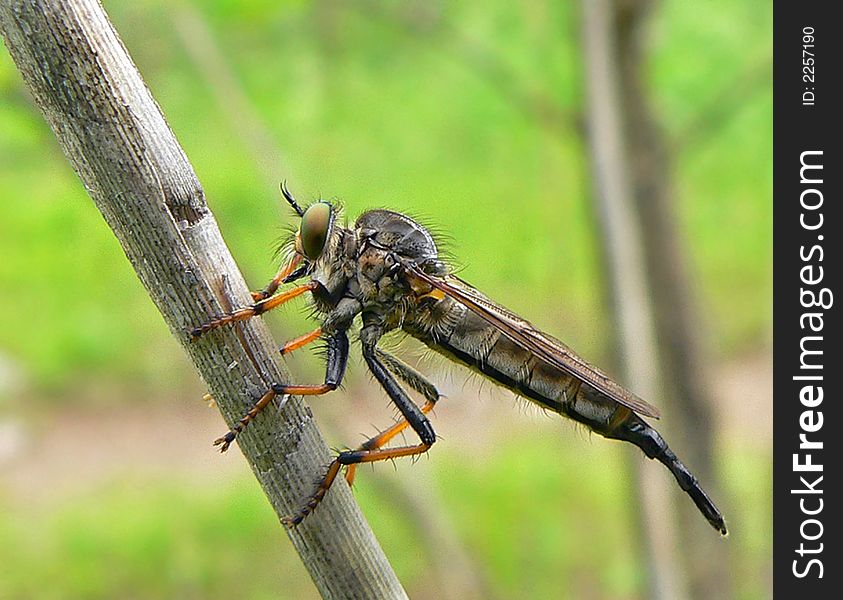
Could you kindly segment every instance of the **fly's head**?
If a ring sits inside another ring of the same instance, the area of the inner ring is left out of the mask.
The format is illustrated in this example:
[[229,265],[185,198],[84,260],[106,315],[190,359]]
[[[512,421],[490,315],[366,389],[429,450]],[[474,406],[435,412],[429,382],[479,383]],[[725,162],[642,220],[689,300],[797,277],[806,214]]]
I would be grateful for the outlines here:
[[295,231],[290,247],[307,270],[312,279],[321,282],[331,296],[346,285],[348,277],[348,253],[343,240],[347,238],[347,229],[340,224],[341,209],[338,204],[322,200],[316,201],[302,209],[286,188],[282,186],[284,196],[300,218],[299,226]]

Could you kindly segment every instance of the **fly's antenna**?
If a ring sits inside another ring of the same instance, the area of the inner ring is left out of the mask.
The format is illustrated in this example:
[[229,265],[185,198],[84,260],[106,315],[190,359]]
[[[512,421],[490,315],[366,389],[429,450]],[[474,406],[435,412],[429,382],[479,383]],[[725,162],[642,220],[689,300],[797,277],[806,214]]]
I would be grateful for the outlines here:
[[300,217],[304,216],[304,212],[290,192],[287,187],[286,180],[281,183],[281,190],[282,194],[287,201],[295,211],[298,215]]

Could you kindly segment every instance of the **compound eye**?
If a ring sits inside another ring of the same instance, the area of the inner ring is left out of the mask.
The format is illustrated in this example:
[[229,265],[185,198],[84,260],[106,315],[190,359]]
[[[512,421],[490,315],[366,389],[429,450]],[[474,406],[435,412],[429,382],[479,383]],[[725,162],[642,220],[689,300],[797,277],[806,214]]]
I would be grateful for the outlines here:
[[314,261],[320,257],[324,250],[327,241],[332,218],[332,208],[330,204],[323,202],[317,202],[308,207],[302,217],[299,233],[302,251],[309,260]]

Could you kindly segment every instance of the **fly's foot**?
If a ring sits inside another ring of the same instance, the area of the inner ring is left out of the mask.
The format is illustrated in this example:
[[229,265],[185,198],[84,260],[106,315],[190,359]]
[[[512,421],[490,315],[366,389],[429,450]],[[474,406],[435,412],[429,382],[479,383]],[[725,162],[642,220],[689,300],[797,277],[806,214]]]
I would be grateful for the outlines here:
[[282,524],[288,528],[292,528],[300,524],[308,515],[312,513],[325,496],[335,479],[342,465],[337,457],[331,464],[322,480],[318,485],[316,490],[303,506],[301,507],[295,515],[284,517],[281,520]]
[[222,324],[223,317],[218,316],[199,326],[190,329],[189,334],[193,342],[204,334],[218,327]]
[[229,448],[231,444],[236,438],[237,434],[234,430],[231,430],[221,437],[216,439],[213,443],[214,446],[220,446],[220,452],[222,453],[226,452]]

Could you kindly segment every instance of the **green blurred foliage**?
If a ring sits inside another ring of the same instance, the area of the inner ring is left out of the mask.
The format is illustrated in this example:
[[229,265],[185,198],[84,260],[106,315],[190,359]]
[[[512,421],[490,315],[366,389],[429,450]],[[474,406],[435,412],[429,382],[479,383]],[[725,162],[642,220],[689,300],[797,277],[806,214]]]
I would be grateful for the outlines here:
[[[0,520],[0,547],[10,549],[0,566],[0,598],[275,598],[281,588],[285,599],[319,597],[291,545],[284,542],[277,520],[254,479],[247,475],[219,489],[165,479],[119,480],[95,488],[96,504],[85,499],[69,502],[37,519]],[[435,481],[448,482],[439,492],[443,505],[434,508],[452,515],[455,537],[463,543],[498,598],[557,598],[562,589],[568,598],[634,598],[643,583],[643,558],[631,517],[630,485],[619,473],[624,473],[625,449],[615,445],[595,444],[591,464],[578,455],[584,441],[576,436],[544,436],[530,445],[510,441],[500,447],[500,460],[468,462],[457,456],[440,454],[430,463]],[[437,598],[434,553],[438,552],[418,523],[407,517],[404,502],[372,483],[366,468],[358,477],[355,494],[411,598]],[[723,549],[736,557],[729,564],[734,574],[762,573],[772,547],[766,532],[772,517],[767,495],[772,475],[768,459],[755,461],[747,472],[743,457],[734,452],[724,463],[729,490],[744,500],[730,515],[732,523],[741,523]],[[764,598],[770,592],[759,577],[737,577],[735,598]],[[501,473],[517,473],[517,477],[501,477]],[[410,464],[402,467],[412,477]]]
[[[197,490],[170,480],[154,480],[142,487],[132,481],[116,482],[96,490],[98,501],[94,506],[86,501],[68,503],[52,512],[33,529],[24,518],[16,522],[0,521],[0,544],[16,550],[5,557],[0,571],[0,598],[276,598],[280,572],[289,575],[284,588],[315,596],[313,585],[292,548],[284,552],[279,542],[283,536],[271,510],[255,481],[240,481],[223,490]],[[303,597],[295,592],[289,597]]]
[[[251,286],[258,289],[274,274],[273,249],[290,218],[276,186],[284,178],[300,199],[340,198],[352,218],[368,207],[386,206],[424,218],[449,236],[448,245],[466,279],[595,360],[608,353],[609,334],[581,132],[582,90],[576,2],[357,3],[208,0],[202,3],[105,0],[105,7],[201,179],[210,205]],[[6,51],[0,52],[0,358],[24,374],[26,407],[91,402],[91,389],[106,381],[151,397],[174,397],[193,373],[26,93]],[[752,0],[693,3],[671,0],[659,4],[649,27],[649,91],[673,148],[678,216],[712,356],[722,363],[770,346],[772,226],[770,3]],[[49,597],[277,597],[280,576],[290,597],[313,597],[316,593],[253,480],[249,478],[224,489],[198,490],[178,481],[115,482],[37,518],[3,505],[6,489],[0,492],[0,519],[0,598]],[[444,482],[443,507],[501,597],[552,597],[557,589],[571,589],[571,597],[633,597],[640,592],[643,575],[619,450],[601,440],[588,447],[593,463],[580,461],[582,438],[515,440],[500,450],[501,461],[467,463],[442,447],[430,465]],[[740,598],[765,598],[771,548],[770,452],[725,440],[722,465],[733,527],[729,545]],[[410,595],[424,591],[428,559],[418,557],[419,534],[384,495],[371,487],[362,473],[357,494]],[[210,79],[187,51],[180,26],[196,10],[225,61]],[[566,116],[562,126],[552,128],[518,103],[521,94],[540,96]],[[248,101],[248,114],[238,114],[217,95],[228,68]],[[284,308],[272,324],[291,335],[305,329],[304,312]],[[251,121],[259,123],[270,144],[258,145],[248,133]]]

